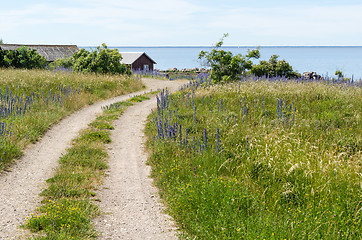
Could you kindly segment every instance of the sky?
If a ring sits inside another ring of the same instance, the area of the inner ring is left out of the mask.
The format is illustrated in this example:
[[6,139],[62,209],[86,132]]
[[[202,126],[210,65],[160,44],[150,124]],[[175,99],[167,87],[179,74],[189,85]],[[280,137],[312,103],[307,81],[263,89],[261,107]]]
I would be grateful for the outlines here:
[[213,46],[226,32],[230,36],[223,41],[225,46],[362,46],[362,0],[221,0],[56,0],[8,0],[2,2],[0,6],[0,38],[6,43],[31,44],[75,44],[79,46],[97,46],[105,43],[109,46]]

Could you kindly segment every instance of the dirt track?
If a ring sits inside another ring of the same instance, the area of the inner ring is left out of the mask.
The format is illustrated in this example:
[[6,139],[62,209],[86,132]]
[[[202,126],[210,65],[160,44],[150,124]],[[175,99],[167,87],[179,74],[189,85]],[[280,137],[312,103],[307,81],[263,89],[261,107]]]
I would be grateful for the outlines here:
[[[143,150],[143,128],[147,116],[156,105],[156,101],[154,98],[131,107],[115,124],[115,129],[112,134],[113,142],[110,148],[109,176],[105,179],[104,189],[98,192],[98,196],[101,200],[100,206],[102,211],[108,213],[103,215],[95,221],[97,230],[103,233],[101,239],[175,239],[172,224],[161,212],[162,207],[158,202],[158,197],[156,189],[152,187],[152,183],[149,174],[149,169],[145,164],[147,156]],[[0,175],[0,239],[16,239],[26,237],[27,233],[18,227],[39,206],[41,199],[38,194],[45,188],[45,180],[51,177],[60,157],[70,145],[72,139],[76,137],[80,130],[86,128],[88,124],[94,120],[97,114],[101,113],[101,107],[119,101],[125,100],[132,96],[146,92],[142,91],[137,93],[121,96],[104,101],[85,108],[64,119],[48,131],[40,141],[26,149],[23,157],[12,167],[11,171]],[[167,81],[143,79],[149,89],[155,90],[167,87],[173,90],[178,90],[176,89],[184,83],[176,81]]]

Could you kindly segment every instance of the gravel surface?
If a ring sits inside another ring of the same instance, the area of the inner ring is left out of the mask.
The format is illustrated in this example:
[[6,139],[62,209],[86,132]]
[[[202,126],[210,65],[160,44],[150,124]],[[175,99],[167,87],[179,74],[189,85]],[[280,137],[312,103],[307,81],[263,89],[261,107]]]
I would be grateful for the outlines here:
[[[129,115],[133,110],[136,115],[132,120],[122,123],[119,120],[113,134],[114,142],[110,151],[110,167],[109,174],[117,174],[121,171],[127,172],[126,176],[115,177],[111,175],[106,178],[105,185],[108,189],[100,191],[101,209],[109,214],[103,215],[96,223],[97,229],[103,233],[104,239],[147,239],[143,232],[147,230],[147,234],[155,236],[151,239],[171,239],[175,235],[168,230],[172,228],[170,222],[166,222],[167,217],[160,212],[162,207],[158,202],[157,190],[152,187],[151,181],[148,177],[149,169],[143,164],[147,157],[142,148],[142,132],[144,121],[151,108],[155,106],[155,99],[133,106],[125,115]],[[24,151],[24,156],[15,163],[9,171],[0,175],[0,239],[23,239],[29,236],[28,232],[19,227],[26,219],[40,204],[41,199],[39,195],[46,186],[44,181],[51,177],[60,157],[66,152],[66,148],[70,147],[71,140],[77,136],[80,130],[86,128],[88,124],[94,120],[97,114],[102,112],[101,107],[119,101],[123,101],[135,95],[144,93],[145,91],[117,97],[92,105],[81,110],[64,119],[50,129],[37,143],[30,146]],[[183,83],[175,81],[165,81],[150,79],[143,79],[149,90],[155,90],[166,87],[176,88]],[[127,138],[128,145],[127,150],[120,144],[122,138]],[[122,136],[122,125],[132,132]],[[114,199],[110,194],[120,195]],[[123,211],[130,208],[134,209],[131,211]],[[128,214],[126,218],[120,215]],[[113,163],[120,159],[120,163]]]
[[[145,136],[143,131],[147,117],[157,105],[156,98],[151,99],[137,104],[127,109],[120,119],[114,122],[115,129],[111,133],[112,142],[109,146],[109,167],[102,189],[97,192],[97,195],[100,200],[99,206],[103,214],[94,221],[97,230],[101,233],[100,239],[125,239],[134,240],[138,239],[142,240],[149,239],[177,239],[175,232],[175,227],[167,215],[163,214],[163,208],[159,201],[157,190],[152,184],[152,179],[149,178],[150,172],[150,167],[146,165],[147,155],[144,149]],[[176,90],[181,85],[180,82],[173,82],[169,87],[170,90]]]
[[138,104],[130,108],[114,123],[115,129],[111,134],[112,142],[109,146],[109,153],[110,157],[109,162],[110,167],[102,189],[96,194],[101,201],[98,205],[104,214],[95,220],[96,229],[103,234],[99,239],[138,239],[142,240],[147,239],[176,239],[171,221],[168,221],[166,215],[161,214],[162,208],[158,200],[157,190],[152,185],[152,180],[148,177],[150,173],[150,168],[146,166],[147,155],[143,149],[144,135],[143,130],[146,119],[152,108],[156,107],[155,98]]

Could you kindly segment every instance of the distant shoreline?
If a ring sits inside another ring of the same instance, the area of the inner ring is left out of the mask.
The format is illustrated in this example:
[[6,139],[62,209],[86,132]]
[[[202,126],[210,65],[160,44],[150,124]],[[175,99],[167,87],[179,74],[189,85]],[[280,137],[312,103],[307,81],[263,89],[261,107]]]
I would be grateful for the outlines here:
[[[279,59],[286,60],[294,69],[300,73],[313,71],[323,76],[333,76],[337,70],[343,71],[344,76],[355,79],[362,79],[362,46],[260,46],[260,60],[269,60],[270,56],[275,55],[279,55]],[[200,51],[210,51],[215,47],[211,46],[148,46],[108,46],[112,49],[117,49],[122,52],[145,52],[158,63],[154,68],[161,69],[170,69],[175,67],[178,69],[191,69],[197,67],[204,67],[198,58]],[[248,49],[254,49],[258,46],[224,46],[220,48],[226,51],[230,51],[234,54],[246,54]],[[89,50],[96,50],[96,47],[79,47]]]

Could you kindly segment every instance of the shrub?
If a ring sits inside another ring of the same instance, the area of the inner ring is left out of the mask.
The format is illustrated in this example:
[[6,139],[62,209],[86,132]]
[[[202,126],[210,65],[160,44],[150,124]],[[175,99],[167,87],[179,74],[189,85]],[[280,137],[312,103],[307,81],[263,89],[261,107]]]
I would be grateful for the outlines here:
[[131,73],[129,69],[128,70],[125,64],[121,64],[122,57],[117,49],[109,49],[103,42],[102,46],[98,46],[95,51],[89,51],[82,49],[75,53],[72,57],[68,58],[60,59],[51,64],[51,68],[59,68],[57,67],[71,68],[75,71],[84,72],[90,72],[106,74],[108,73],[113,74],[126,74],[130,75]]
[[229,35],[224,33],[224,37],[218,42],[213,50],[209,52],[207,51],[201,51],[198,58],[205,61],[205,65],[208,67],[211,67],[212,71],[210,76],[214,83],[223,82],[229,82],[238,78],[248,70],[252,69],[253,62],[250,60],[253,58],[258,59],[260,56],[259,50],[257,49],[248,52],[248,54],[244,56],[241,54],[233,55],[231,51],[227,51],[219,49],[223,44],[223,39]]
[[0,67],[5,67],[24,68],[29,69],[40,68],[44,68],[46,64],[46,60],[43,56],[39,55],[35,49],[26,48],[25,46],[22,47],[15,50],[1,50],[0,53]]
[[344,75],[342,71],[341,70],[337,70],[335,73],[335,74],[338,78],[339,79],[344,77]]
[[65,58],[57,59],[49,65],[49,68],[52,69],[64,68],[67,69],[72,69],[74,64],[74,61],[72,57],[69,57]]
[[6,67],[7,65],[4,59],[5,56],[7,52],[6,50],[0,50],[0,67]]
[[284,60],[278,60],[279,56],[278,55],[274,55],[270,57],[269,61],[265,61],[265,60],[260,61],[258,65],[253,65],[251,69],[251,73],[259,77],[267,76],[272,77],[282,76],[288,78],[295,78],[300,77],[300,74],[294,71],[292,67],[289,63]]

